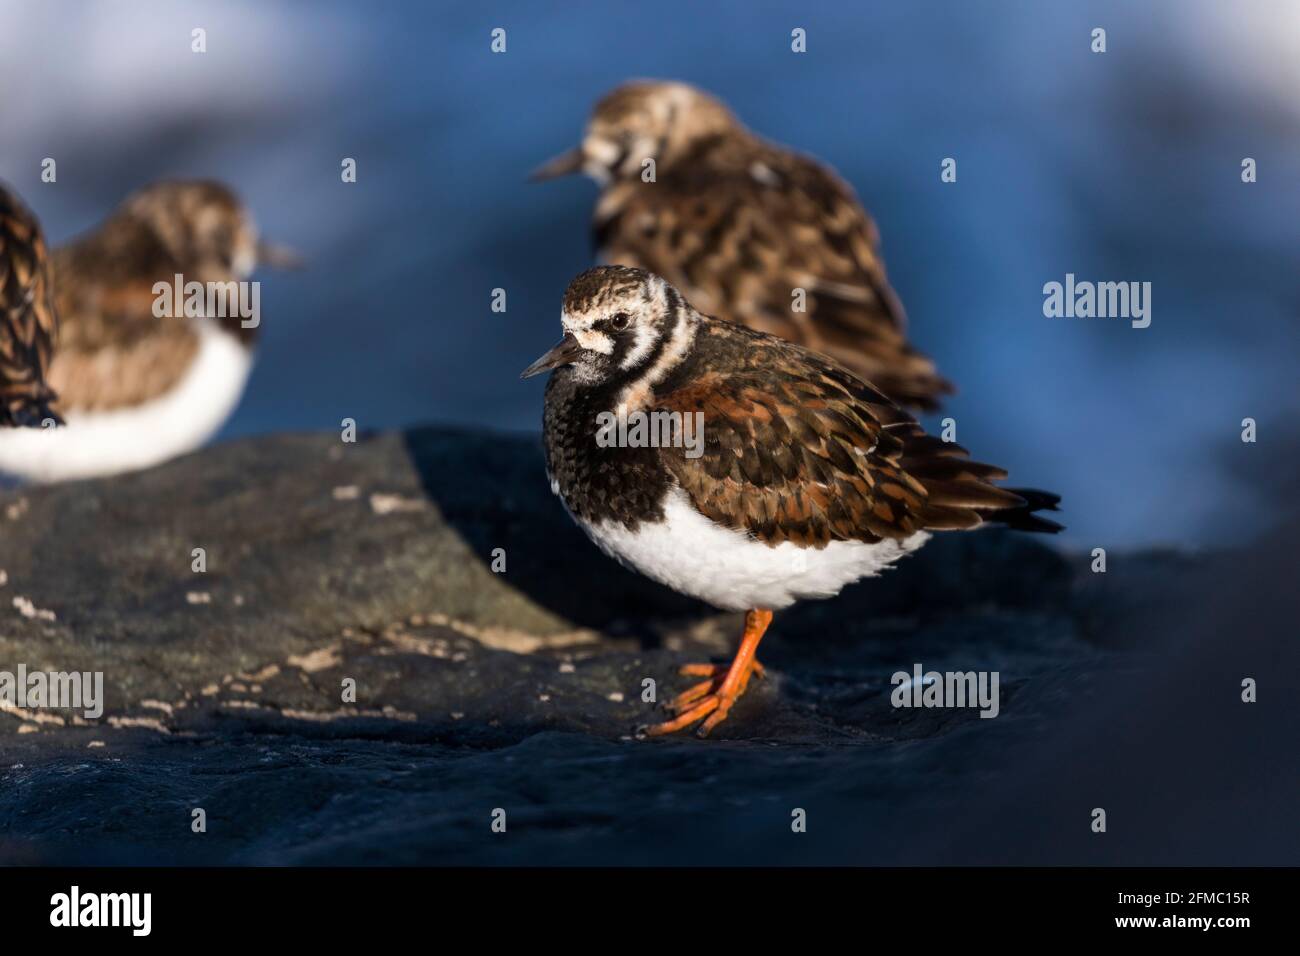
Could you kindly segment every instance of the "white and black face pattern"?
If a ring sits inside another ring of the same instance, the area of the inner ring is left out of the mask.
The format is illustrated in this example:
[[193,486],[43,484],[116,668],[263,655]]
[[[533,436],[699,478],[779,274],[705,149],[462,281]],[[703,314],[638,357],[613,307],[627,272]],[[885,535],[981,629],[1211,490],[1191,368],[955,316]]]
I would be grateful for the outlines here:
[[583,171],[602,185],[616,179],[640,178],[646,168],[646,160],[653,159],[658,167],[662,167],[689,148],[696,139],[732,125],[730,114],[720,102],[685,84],[679,83],[633,82],[617,89],[596,107],[582,145]]
[[603,122],[599,118],[592,121],[582,143],[583,171],[599,184],[604,185],[612,180],[638,177],[648,158],[657,162],[664,145],[663,139],[650,134],[648,125],[637,121],[643,118],[637,115],[618,123]]
[[626,394],[652,387],[683,359],[694,338],[695,320],[678,292],[656,275],[620,267],[603,267],[585,275],[609,273],[594,295],[569,295],[561,320],[564,331],[575,339],[581,350],[571,367],[574,379],[579,385],[621,384]]

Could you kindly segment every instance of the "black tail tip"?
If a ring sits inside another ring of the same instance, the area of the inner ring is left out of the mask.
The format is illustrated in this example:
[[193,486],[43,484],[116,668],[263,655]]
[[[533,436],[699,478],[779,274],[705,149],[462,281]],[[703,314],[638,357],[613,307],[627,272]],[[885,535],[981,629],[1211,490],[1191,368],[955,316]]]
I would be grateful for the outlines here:
[[1008,488],[1007,490],[1023,499],[1026,507],[1032,510],[1059,510],[1058,506],[1061,500],[1061,495],[1037,489],[1017,488]]
[[1065,530],[1064,525],[1035,513],[1039,511],[1058,511],[1061,495],[1036,489],[1008,488],[1007,490],[1021,498],[1025,504],[998,512],[993,516],[993,520],[1009,528],[1029,532],[1054,534]]
[[1030,513],[1025,513],[1012,516],[999,516],[996,520],[1005,527],[1015,530],[1036,533],[1046,533],[1055,534],[1065,530],[1065,526],[1055,521]]

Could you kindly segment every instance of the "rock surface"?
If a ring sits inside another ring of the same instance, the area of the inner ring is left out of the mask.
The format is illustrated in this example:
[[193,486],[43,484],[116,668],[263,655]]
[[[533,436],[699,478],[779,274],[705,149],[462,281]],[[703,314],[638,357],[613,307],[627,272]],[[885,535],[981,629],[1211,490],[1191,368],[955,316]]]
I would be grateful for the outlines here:
[[[1089,813],[1107,793],[1122,820],[1126,802],[1167,821],[1122,763],[1071,786],[1068,748],[1104,732],[1079,720],[1117,715],[1126,735],[1170,715],[1164,706],[1125,708],[1120,688],[1149,687],[1179,598],[1218,578],[1214,561],[1170,554],[1125,557],[1123,573],[1091,574],[1088,557],[1062,555],[1040,538],[993,532],[945,535],[884,577],[779,615],[761,650],[770,678],[756,682],[712,738],[635,739],[634,727],[662,716],[641,694],[649,678],[661,700],[687,686],[680,663],[728,657],[740,620],[687,600],[618,567],[587,541],[549,491],[534,438],[424,428],[345,444],[329,435],[267,437],[215,447],[142,474],[0,494],[0,670],[103,671],[106,706],[98,721],[55,710],[0,712],[0,861],[58,863],[691,863],[1208,862],[1177,827],[1103,842],[1089,831]],[[890,676],[919,662],[926,670],[998,670],[1001,712],[987,721],[974,710],[893,708]],[[1228,826],[1217,862],[1252,862],[1288,851],[1285,841],[1255,844]],[[1240,670],[1229,670],[1218,698],[1235,703]],[[205,810],[207,832],[191,832],[193,809]],[[791,832],[797,809],[807,814],[807,833]],[[495,809],[505,810],[506,833],[491,830]],[[1225,748],[1252,730],[1231,725]],[[343,700],[344,680],[355,681],[355,701]],[[1225,671],[1216,649],[1208,673]],[[1042,777],[1026,790],[1027,769]]]

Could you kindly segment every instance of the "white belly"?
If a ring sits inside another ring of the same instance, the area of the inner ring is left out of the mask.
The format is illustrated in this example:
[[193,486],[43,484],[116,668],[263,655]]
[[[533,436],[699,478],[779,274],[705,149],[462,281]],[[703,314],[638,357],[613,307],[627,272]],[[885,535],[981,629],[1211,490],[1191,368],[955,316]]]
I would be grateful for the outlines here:
[[930,536],[921,531],[900,542],[888,540],[877,543],[834,541],[822,549],[802,548],[788,541],[772,547],[741,532],[718,526],[698,512],[681,489],[673,488],[665,504],[665,520],[657,524],[641,524],[635,533],[614,522],[591,525],[578,521],[597,545],[616,559],[657,582],[726,610],[781,609],[803,598],[830,598],[851,582],[875,575],[923,544]]
[[154,466],[202,445],[220,428],[240,400],[251,368],[252,354],[232,336],[210,322],[200,322],[200,346],[190,369],[172,390],[140,406],[104,412],[68,413],[66,427],[45,429],[0,429],[0,472],[30,482],[49,482],[107,475]]

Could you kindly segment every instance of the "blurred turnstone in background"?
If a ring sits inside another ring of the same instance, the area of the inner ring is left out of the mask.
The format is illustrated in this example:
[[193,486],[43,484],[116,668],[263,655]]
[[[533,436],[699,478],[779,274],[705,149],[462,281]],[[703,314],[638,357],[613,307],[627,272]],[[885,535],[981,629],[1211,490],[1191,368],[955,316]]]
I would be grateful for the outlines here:
[[[579,525],[605,552],[656,581],[723,609],[746,612],[744,637],[730,668],[692,664],[682,672],[707,678],[669,704],[678,716],[647,729],[652,736],[676,731],[703,719],[702,736],[723,720],[758,668],[754,653],[774,612],[804,598],[828,598],[859,578],[873,576],[926,542],[932,532],[969,529],[994,523],[1029,531],[1056,532],[1061,527],[1033,512],[1056,508],[1057,495],[998,487],[993,482],[1007,475],[999,468],[970,460],[965,449],[926,434],[912,417],[870,384],[820,354],[769,334],[700,314],[666,280],[637,268],[603,266],[582,273],[567,288],[562,314],[563,340],[524,371],[524,378],[554,369],[546,390],[543,428],[547,470],[554,489]],[[703,415],[703,453],[693,456],[680,447],[602,441],[599,416],[617,410],[619,415]]]
[[47,381],[51,354],[57,334],[57,319],[52,299],[47,254],[39,222],[14,193],[0,183],[0,428],[27,427],[39,428],[49,422],[60,421],[52,405],[56,397]]
[[620,86],[595,104],[582,145],[546,163],[533,174],[537,180],[583,171],[603,187],[594,215],[595,241],[601,261],[642,267],[666,278],[702,310],[818,350],[874,383],[896,402],[930,411],[952,388],[927,357],[907,343],[904,312],[886,277],[876,227],[850,188],[835,172],[809,157],[768,142],[746,129],[720,100],[684,83],[639,81]]
[[259,300],[254,285],[244,282],[259,264],[293,265],[291,252],[260,242],[252,217],[229,187],[210,181],[163,181],[146,186],[128,197],[96,230],[52,251],[50,269],[60,327],[60,340],[48,368],[49,385],[58,393],[68,427],[38,434],[12,432],[0,437],[0,471],[28,481],[51,481],[96,476],[149,467],[200,446],[216,432],[240,400],[251,367],[260,317],[246,306]]

